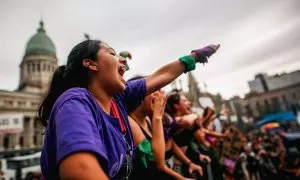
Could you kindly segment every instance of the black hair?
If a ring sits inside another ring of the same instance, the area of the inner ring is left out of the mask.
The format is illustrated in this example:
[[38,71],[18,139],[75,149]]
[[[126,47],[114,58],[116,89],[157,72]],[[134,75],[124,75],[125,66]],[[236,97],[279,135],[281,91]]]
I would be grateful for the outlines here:
[[74,48],[73,48],[68,56],[67,63],[66,65],[59,66],[54,73],[48,92],[43,101],[40,105],[38,109],[38,117],[44,127],[46,127],[50,114],[55,103],[59,96],[67,90],[74,87],[82,87],[87,88],[89,81],[89,71],[87,67],[83,66],[82,61],[85,59],[89,59],[96,62],[97,57],[97,53],[100,49],[100,45],[102,42],[98,40],[86,40],[76,45]]
[[173,92],[168,96],[167,100],[166,109],[165,108],[166,113],[167,113],[173,117],[175,115],[176,111],[175,107],[174,106],[175,104],[179,104],[181,96],[182,95],[178,92]]

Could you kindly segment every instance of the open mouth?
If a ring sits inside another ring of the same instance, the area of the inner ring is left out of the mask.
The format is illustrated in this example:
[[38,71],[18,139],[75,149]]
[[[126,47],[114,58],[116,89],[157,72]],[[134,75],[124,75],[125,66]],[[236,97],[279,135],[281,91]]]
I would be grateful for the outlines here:
[[186,108],[189,112],[190,111],[192,110],[191,107],[191,106],[187,106]]
[[125,66],[120,66],[118,71],[121,76],[123,77],[124,74],[126,70]]

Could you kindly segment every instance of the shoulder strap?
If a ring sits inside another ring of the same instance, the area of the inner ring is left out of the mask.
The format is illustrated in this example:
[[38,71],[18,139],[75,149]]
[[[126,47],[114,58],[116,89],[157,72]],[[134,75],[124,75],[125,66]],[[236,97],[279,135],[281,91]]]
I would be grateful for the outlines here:
[[126,127],[123,119],[120,114],[119,110],[116,103],[113,101],[112,100],[111,108],[111,112],[112,116],[113,116],[118,119],[120,124],[122,133],[125,133],[126,131]]
[[[152,139],[144,129],[133,116],[129,116],[137,123],[135,124],[139,124],[138,125],[142,131],[144,135],[146,138],[146,139],[151,140]],[[148,127],[148,123],[147,121],[147,125]],[[152,133],[152,129],[150,129],[151,131]]]

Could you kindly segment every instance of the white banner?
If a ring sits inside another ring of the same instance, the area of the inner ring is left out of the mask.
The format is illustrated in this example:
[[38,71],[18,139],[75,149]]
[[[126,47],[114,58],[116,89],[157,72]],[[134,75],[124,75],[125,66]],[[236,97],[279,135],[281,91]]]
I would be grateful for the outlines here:
[[23,125],[24,115],[22,114],[0,114],[0,134],[13,133],[20,133],[23,129]]

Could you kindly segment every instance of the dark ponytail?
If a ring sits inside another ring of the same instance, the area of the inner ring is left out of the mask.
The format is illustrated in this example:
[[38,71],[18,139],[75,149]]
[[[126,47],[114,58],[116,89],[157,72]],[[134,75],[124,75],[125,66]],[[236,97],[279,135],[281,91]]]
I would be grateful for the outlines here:
[[82,87],[87,88],[89,81],[89,73],[88,68],[84,67],[82,63],[83,59],[89,59],[95,61],[97,60],[97,53],[100,48],[101,41],[95,40],[87,40],[80,43],[73,48],[70,53],[68,57],[67,64],[58,67],[54,73],[48,92],[45,98],[39,107],[38,112],[38,117],[44,127],[46,127],[50,114],[55,103],[59,96],[67,90],[74,87]]

